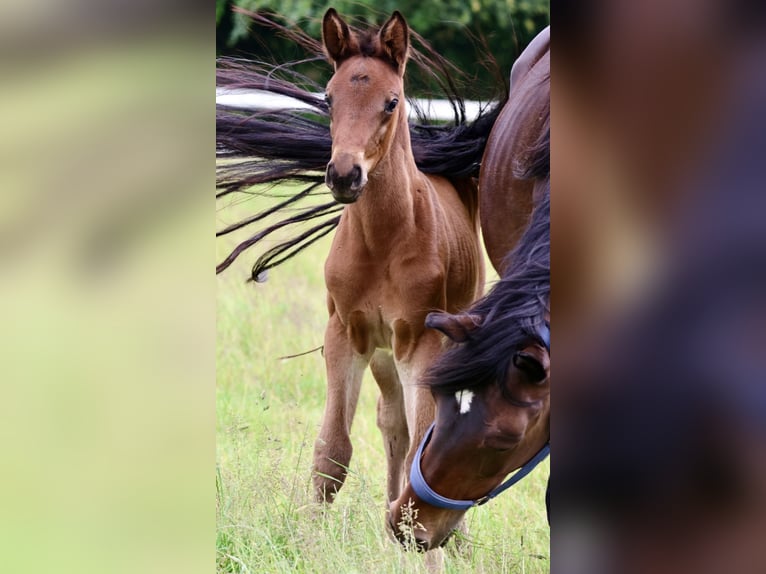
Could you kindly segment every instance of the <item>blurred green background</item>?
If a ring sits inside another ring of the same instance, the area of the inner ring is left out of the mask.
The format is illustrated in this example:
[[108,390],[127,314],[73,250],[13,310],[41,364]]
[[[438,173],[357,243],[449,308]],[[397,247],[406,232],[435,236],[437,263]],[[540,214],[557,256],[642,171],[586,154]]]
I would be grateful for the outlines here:
[[215,256],[213,211],[215,123],[212,109],[214,94],[214,16],[212,6],[199,13],[191,5],[102,2],[14,3],[0,17],[0,72],[0,120],[4,128],[0,143],[0,379],[0,449],[4,455],[0,491],[0,573],[122,573],[213,572],[215,567]]
[[[537,32],[550,23],[549,0],[384,0],[372,1],[334,0],[216,0],[216,44],[218,55],[239,55],[268,61],[285,62],[302,57],[292,43],[261,27],[252,27],[250,18],[231,9],[237,7],[263,14],[277,13],[288,23],[294,23],[316,39],[321,37],[321,17],[329,7],[333,7],[346,19],[361,25],[380,25],[395,10],[402,12],[412,29],[425,39],[443,56],[473,78],[473,83],[477,89],[484,91],[496,84],[496,80],[479,63],[476,40],[483,39],[504,77],[508,76],[513,62]],[[328,78],[313,78],[322,84]],[[419,93],[409,93],[413,96],[424,96]]]

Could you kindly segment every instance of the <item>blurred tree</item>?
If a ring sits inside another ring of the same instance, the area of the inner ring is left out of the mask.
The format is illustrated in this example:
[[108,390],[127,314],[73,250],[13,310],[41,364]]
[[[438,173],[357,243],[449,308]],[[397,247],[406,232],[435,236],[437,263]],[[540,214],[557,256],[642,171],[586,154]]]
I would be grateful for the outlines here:
[[310,0],[216,0],[217,47],[219,55],[237,55],[272,61],[290,61],[302,56],[292,45],[269,31],[259,27],[252,27],[248,16],[232,12],[232,7],[237,6],[254,12],[278,14],[287,22],[296,24],[316,39],[321,36],[321,17],[329,6],[335,7],[342,16],[361,25],[380,25],[395,9],[401,11],[411,27],[440,53],[475,81],[477,91],[486,93],[497,82],[481,65],[476,39],[483,38],[502,73],[506,78],[516,58],[537,32],[549,23],[549,0],[543,0]]

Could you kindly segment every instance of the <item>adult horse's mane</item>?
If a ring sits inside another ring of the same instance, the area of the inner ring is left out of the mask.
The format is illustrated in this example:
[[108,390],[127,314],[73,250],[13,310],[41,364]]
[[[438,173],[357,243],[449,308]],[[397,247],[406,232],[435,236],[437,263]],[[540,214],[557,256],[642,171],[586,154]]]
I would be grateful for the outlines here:
[[[311,199],[324,195],[324,170],[330,160],[331,146],[328,109],[323,97],[324,88],[296,70],[298,64],[325,59],[321,44],[300,30],[281,25],[261,15],[246,12],[257,23],[272,28],[293,41],[306,53],[306,59],[284,64],[278,64],[222,58],[217,61],[216,86],[232,90],[256,90],[294,98],[306,105],[305,109],[258,111],[244,110],[218,105],[216,115],[217,181],[217,199],[238,192],[269,194],[278,199],[272,207],[218,230],[216,236],[222,236],[246,228],[251,229],[251,236],[238,244],[216,268],[217,274],[229,267],[238,256],[278,230],[302,225],[302,231],[262,253],[253,267],[251,278],[257,281],[263,272],[285,261],[333,230],[338,224],[343,206],[331,199],[321,203]],[[507,87],[501,78],[497,84],[506,88],[498,104],[484,107],[473,121],[467,120],[464,100],[459,91],[460,71],[434,51],[421,37],[410,31],[418,46],[411,49],[410,62],[427,75],[452,106],[454,117],[451,123],[434,124],[410,101],[418,116],[417,123],[410,123],[411,145],[417,166],[423,173],[440,175],[454,180],[478,176],[481,158],[491,129],[507,96]],[[360,48],[374,54],[377,40],[374,32],[359,32]],[[297,183],[303,186],[299,191],[280,196],[272,188],[279,183]],[[280,216],[279,221],[264,226],[271,216]]]
[[[550,299],[550,184],[549,171],[545,174],[544,193],[533,210],[530,223],[515,249],[508,256],[509,263],[503,276],[485,297],[479,300],[466,312],[469,317],[476,317],[479,323],[467,333],[467,340],[452,346],[439,357],[426,374],[424,383],[445,393],[480,387],[505,379],[514,350],[530,339],[539,339]],[[549,157],[549,145],[539,145],[536,158],[529,164],[538,168],[544,164],[544,156]],[[540,143],[549,142],[549,130],[545,130]]]

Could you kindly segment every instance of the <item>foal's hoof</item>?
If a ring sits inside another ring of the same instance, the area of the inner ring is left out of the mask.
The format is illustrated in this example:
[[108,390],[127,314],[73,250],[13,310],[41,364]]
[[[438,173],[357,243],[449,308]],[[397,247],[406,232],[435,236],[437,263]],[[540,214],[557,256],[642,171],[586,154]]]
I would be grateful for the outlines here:
[[315,497],[317,502],[331,504],[337,495],[340,488],[342,486],[345,475],[338,477],[334,477],[322,474],[314,474],[314,481]]

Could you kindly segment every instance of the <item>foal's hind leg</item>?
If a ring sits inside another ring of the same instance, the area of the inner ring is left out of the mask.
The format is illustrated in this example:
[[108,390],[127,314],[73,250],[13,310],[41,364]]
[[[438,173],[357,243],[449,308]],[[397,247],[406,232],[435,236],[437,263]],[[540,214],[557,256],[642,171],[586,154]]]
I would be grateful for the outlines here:
[[382,434],[387,461],[387,488],[389,504],[398,498],[404,485],[404,462],[409,446],[409,436],[405,414],[403,393],[394,361],[390,353],[378,350],[373,356],[370,364],[371,370],[380,390],[377,407],[377,424]]
[[358,401],[360,386],[364,371],[369,361],[371,353],[364,355],[357,353],[353,348],[346,331],[336,314],[332,314],[325,335],[324,353],[327,372],[327,394],[324,415],[319,435],[315,443],[314,454],[314,470],[313,481],[318,501],[332,502],[334,496],[344,483],[353,448],[350,439],[350,430]]

